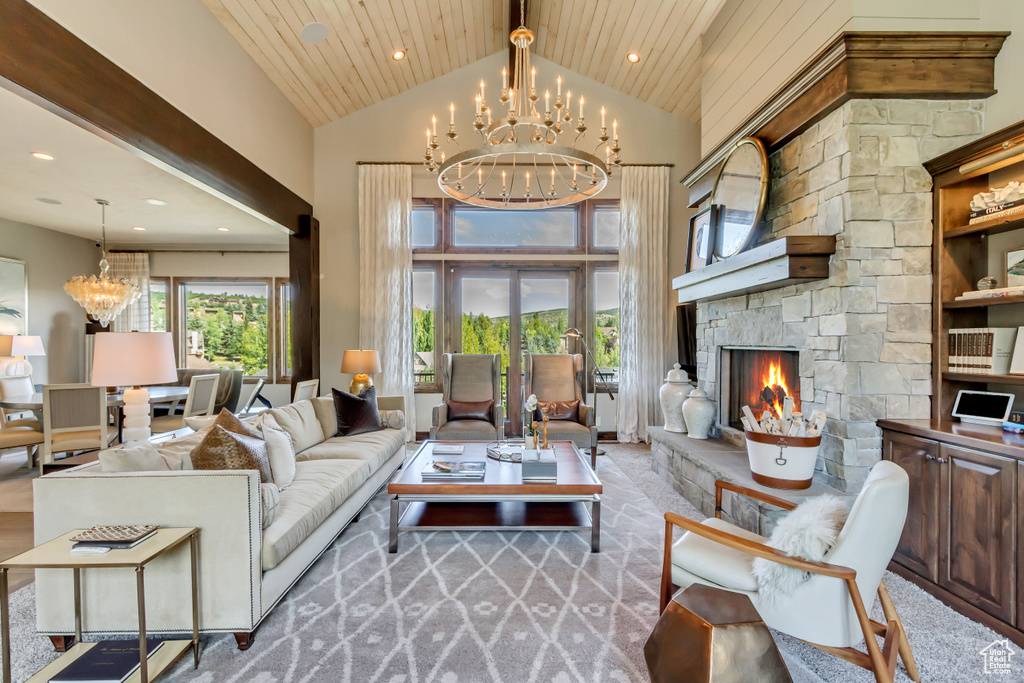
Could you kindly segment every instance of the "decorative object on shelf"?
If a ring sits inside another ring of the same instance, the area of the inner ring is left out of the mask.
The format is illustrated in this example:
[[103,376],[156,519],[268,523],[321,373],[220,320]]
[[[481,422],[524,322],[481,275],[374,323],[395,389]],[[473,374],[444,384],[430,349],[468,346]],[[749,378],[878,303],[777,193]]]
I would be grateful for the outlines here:
[[522,462],[524,446],[505,442],[494,441],[488,444],[485,448],[486,453],[489,458],[500,461],[518,463]]
[[45,356],[46,354],[40,337],[36,335],[1,335],[0,340],[0,376],[31,376],[33,369],[31,363],[25,358],[28,356]]
[[546,450],[549,448],[548,431],[548,427],[549,417],[547,408],[541,408],[542,416],[542,420],[541,433],[543,438],[541,448],[541,450]]
[[702,440],[709,438],[710,431],[715,419],[716,409],[714,402],[708,397],[705,390],[698,387],[693,389],[682,405],[682,412],[688,432],[687,437]]
[[682,370],[680,364],[676,363],[668,373],[665,381],[660,390],[659,394],[664,421],[664,426],[667,431],[678,433],[686,433],[687,429],[682,410],[683,401],[688,397],[693,390],[694,386],[690,381],[686,372]]
[[[588,129],[584,115],[585,97],[578,97],[578,111],[573,112],[573,93],[567,88],[563,98],[563,79],[558,75],[554,102],[549,91],[545,91],[543,110],[538,110],[539,95],[536,86],[536,69],[531,67],[529,46],[534,42],[534,33],[521,24],[509,36],[516,49],[510,88],[507,69],[503,68],[499,100],[505,111],[500,112],[485,100],[485,83],[481,81],[475,97],[473,131],[481,137],[482,145],[463,150],[456,131],[454,102],[450,103],[448,131],[442,134],[457,151],[449,156],[439,150],[437,119],[433,116],[427,129],[424,165],[428,172],[438,174],[438,186],[445,194],[465,203],[496,209],[540,209],[574,204],[599,194],[606,186],[612,167],[620,165],[620,150],[616,118],[612,120],[611,136],[607,127],[607,114],[603,106],[600,110],[601,128],[592,152],[576,147],[583,139]],[[520,15],[525,23],[526,15],[520,0]]]
[[341,369],[342,373],[354,375],[350,387],[350,394],[359,395],[374,384],[369,374],[382,372],[378,352],[374,350],[350,350],[344,352]]
[[713,249],[709,246],[713,243],[721,218],[721,207],[713,204],[691,217],[688,236],[686,262],[686,272],[691,272],[712,263]]
[[1010,287],[989,289],[985,290],[975,290],[967,291],[954,298],[957,301],[988,299],[1019,295],[1024,294],[1024,285],[1016,285]]
[[1006,287],[1024,287],[1024,248],[1017,248],[1006,251],[1005,255],[1006,271]]
[[980,425],[1001,426],[1010,416],[1015,398],[1014,394],[981,391],[959,390],[951,412],[951,416],[963,422]]
[[970,203],[969,224],[981,222],[1024,212],[1024,185],[1016,181],[1010,181],[1007,185],[1001,188],[991,188],[989,192],[983,192],[974,195]]
[[0,257],[0,334],[12,335],[27,334],[27,320],[28,298],[26,265],[24,261]]
[[751,242],[762,218],[768,194],[769,170],[767,153],[763,143],[755,137],[745,137],[737,142],[729,152],[720,169],[711,197],[712,204],[722,206],[722,217],[715,234],[713,255],[720,259],[726,259],[743,251]]
[[537,441],[537,431],[538,423],[532,419],[537,406],[537,398],[535,394],[531,394],[524,403],[524,436],[527,449],[536,449]]
[[110,265],[106,258],[105,237],[105,210],[109,202],[98,198],[95,202],[101,206],[101,244],[100,277],[76,275],[64,283],[64,291],[86,310],[89,316],[105,327],[128,306],[138,300],[141,295],[141,290],[135,280],[110,276]]
[[177,371],[171,333],[161,332],[107,332],[95,335],[91,384],[98,387],[134,386],[123,394],[124,405],[123,436],[125,443],[146,442],[151,437],[149,395],[146,385],[160,385],[177,381]]
[[[987,276],[978,280],[976,286],[979,291],[990,290],[995,289],[998,285],[998,280],[993,276]],[[1024,281],[1023,277],[1021,281]]]

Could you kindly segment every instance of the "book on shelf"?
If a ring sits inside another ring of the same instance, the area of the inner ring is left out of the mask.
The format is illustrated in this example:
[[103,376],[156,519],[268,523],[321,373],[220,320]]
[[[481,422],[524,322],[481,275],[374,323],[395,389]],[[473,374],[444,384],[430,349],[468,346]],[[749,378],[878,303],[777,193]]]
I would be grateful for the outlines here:
[[1014,286],[984,290],[975,290],[967,291],[959,296],[955,297],[956,301],[972,300],[1003,297],[1020,295],[1024,294],[1024,286],[1018,285]]
[[[95,643],[92,647],[62,670],[48,679],[50,683],[121,683],[129,678],[140,666],[140,656],[138,639],[133,640],[105,640]],[[157,639],[147,639],[147,652],[149,658],[162,646],[164,641]]]
[[104,541],[100,540],[92,541],[79,541],[73,544],[72,551],[87,549],[108,549],[113,550],[133,548],[153,536],[156,532],[155,528],[154,530],[144,536],[132,541]]
[[[1010,373],[1013,359],[1016,354],[1016,343],[1023,337],[1017,333],[1019,328],[991,327],[983,328],[957,328],[948,330],[948,368],[950,372],[970,374],[1001,375]],[[1020,360],[1024,366],[1024,355],[1020,355]]]
[[98,525],[82,531],[69,539],[73,541],[91,543],[98,542],[134,542],[146,538],[158,529],[158,525],[152,524],[144,525]]
[[483,479],[486,469],[486,461],[449,462],[431,461],[426,463],[421,472],[421,480],[450,479]]
[[1019,199],[1009,202],[1005,202],[980,210],[972,210],[969,214],[969,225],[1017,214],[1024,212],[1024,199]]
[[461,455],[464,451],[464,445],[434,443],[431,448],[431,453],[442,455]]
[[1009,374],[1024,375],[1024,327],[1019,327],[1015,342],[1009,367],[1007,373]]

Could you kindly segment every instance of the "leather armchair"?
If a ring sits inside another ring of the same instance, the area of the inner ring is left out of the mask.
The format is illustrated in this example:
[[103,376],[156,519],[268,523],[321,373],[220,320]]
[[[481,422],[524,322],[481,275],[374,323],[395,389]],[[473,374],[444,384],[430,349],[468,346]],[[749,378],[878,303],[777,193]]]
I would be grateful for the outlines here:
[[595,408],[584,403],[585,393],[583,359],[582,354],[526,354],[524,361],[524,396],[536,395],[538,401],[580,401],[578,421],[548,421],[549,440],[573,441],[580,449],[590,449],[592,466],[596,466],[598,436]]
[[[897,651],[913,681],[921,680],[903,626],[881,578],[895,551],[905,523],[909,497],[909,477],[896,463],[884,460],[874,465],[837,539],[820,563],[791,556],[768,545],[766,538],[721,520],[723,490],[742,495],[788,510],[796,505],[770,495],[721,481],[716,482],[716,517],[699,522],[666,512],[665,547],[661,592],[661,610],[665,609],[674,590],[698,583],[748,595],[766,625],[872,671],[878,683],[892,683]],[[810,578],[789,594],[770,600],[762,599],[750,567],[756,556],[810,573]],[[885,625],[869,619],[866,604],[869,608],[877,591],[886,621]],[[672,543],[674,525],[687,530],[676,544]],[[867,654],[854,648],[862,641],[866,642]],[[880,649],[876,636],[885,638]]]
[[[446,354],[442,356],[441,368],[443,391],[443,402],[432,408],[432,424],[429,434],[431,439],[451,441],[491,441],[500,439],[503,433],[504,413],[501,401],[501,355],[479,354]],[[470,419],[448,420],[448,401],[477,402],[492,400],[490,421]]]

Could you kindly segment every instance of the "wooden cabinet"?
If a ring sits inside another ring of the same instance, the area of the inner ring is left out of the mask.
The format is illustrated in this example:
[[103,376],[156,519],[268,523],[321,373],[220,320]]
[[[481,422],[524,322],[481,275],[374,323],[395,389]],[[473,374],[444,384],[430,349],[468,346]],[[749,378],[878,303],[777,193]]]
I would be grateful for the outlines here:
[[1016,461],[987,453],[941,444],[938,463],[941,467],[940,493],[942,497],[939,544],[940,571],[939,585],[987,612],[1009,623],[1014,623],[1016,598],[1016,541],[1015,537],[1017,488]]
[[939,473],[937,463],[939,443],[896,433],[887,436],[885,443],[885,458],[894,462],[906,470],[913,484],[910,488],[907,521],[894,557],[902,565],[924,577],[937,582],[939,574]]
[[911,479],[907,520],[892,562],[919,577],[918,583],[951,606],[1001,632],[1011,635],[1017,643],[1024,642],[1024,555],[1024,449],[1018,458],[1010,457],[1013,452],[993,446],[988,453],[985,442],[918,428],[913,434],[887,428],[888,422],[883,425],[883,457],[901,466]]

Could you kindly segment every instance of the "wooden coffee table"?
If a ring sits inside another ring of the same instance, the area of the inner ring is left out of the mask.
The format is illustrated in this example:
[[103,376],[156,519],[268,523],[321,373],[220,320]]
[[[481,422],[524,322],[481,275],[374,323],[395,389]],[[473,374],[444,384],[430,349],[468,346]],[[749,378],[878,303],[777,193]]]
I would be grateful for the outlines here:
[[521,464],[494,460],[487,457],[486,442],[457,442],[466,447],[461,455],[437,455],[436,459],[444,461],[487,461],[485,478],[474,480],[442,480],[422,481],[420,474],[425,464],[433,459],[432,448],[435,442],[427,440],[387,487],[391,496],[389,552],[397,552],[399,529],[412,528],[423,530],[556,530],[591,529],[591,552],[600,552],[600,498],[603,488],[589,462],[572,442],[552,443],[558,464],[557,483],[522,483]]

